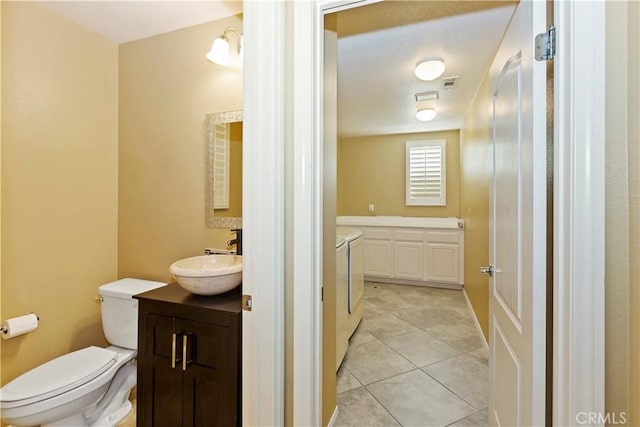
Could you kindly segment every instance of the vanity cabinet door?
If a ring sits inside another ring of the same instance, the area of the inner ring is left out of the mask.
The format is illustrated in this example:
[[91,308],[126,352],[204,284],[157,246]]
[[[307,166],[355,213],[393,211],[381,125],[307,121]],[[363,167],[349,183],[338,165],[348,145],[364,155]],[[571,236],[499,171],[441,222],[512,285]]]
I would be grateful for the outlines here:
[[235,409],[238,405],[238,389],[237,385],[238,359],[238,339],[236,331],[231,327],[193,321],[186,324],[184,338],[186,353],[184,376],[184,426],[234,426],[238,424],[238,413]]
[[[137,394],[138,414],[137,425],[148,427],[173,427],[182,425],[183,412],[182,405],[183,375],[180,369],[172,368],[173,348],[176,348],[175,357],[178,364],[181,360],[180,348],[177,338],[176,318],[147,313],[144,317],[144,331],[141,337],[142,345],[138,357],[138,383]],[[174,346],[174,336],[176,336],[175,347]]]

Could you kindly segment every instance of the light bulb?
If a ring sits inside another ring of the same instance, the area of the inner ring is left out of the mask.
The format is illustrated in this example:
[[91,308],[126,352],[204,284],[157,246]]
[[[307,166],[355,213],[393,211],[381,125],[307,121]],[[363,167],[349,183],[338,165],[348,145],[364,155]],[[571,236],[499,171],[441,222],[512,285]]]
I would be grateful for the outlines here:
[[224,36],[220,36],[214,40],[211,50],[207,53],[206,58],[210,61],[217,64],[227,66],[229,65],[229,46],[228,39]]
[[432,108],[421,108],[423,109],[418,109],[416,114],[416,118],[421,121],[429,121],[435,118],[436,114],[436,110]]
[[416,64],[415,74],[419,79],[427,81],[433,80],[439,77],[444,73],[445,67],[444,62],[441,58],[433,57],[429,57],[421,60]]

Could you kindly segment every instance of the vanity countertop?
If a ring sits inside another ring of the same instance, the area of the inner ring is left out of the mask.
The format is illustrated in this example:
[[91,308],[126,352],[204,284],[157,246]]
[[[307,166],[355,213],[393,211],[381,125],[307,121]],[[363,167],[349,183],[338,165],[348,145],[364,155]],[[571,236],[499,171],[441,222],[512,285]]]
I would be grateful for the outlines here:
[[368,226],[377,227],[398,227],[421,228],[459,229],[464,228],[463,219],[455,217],[417,217],[395,216],[337,216],[337,226],[360,226],[364,227]]
[[173,283],[150,291],[135,295],[135,299],[176,304],[194,308],[214,309],[232,313],[241,313],[241,285],[228,292],[219,295],[207,296],[192,294],[185,290],[177,284]]

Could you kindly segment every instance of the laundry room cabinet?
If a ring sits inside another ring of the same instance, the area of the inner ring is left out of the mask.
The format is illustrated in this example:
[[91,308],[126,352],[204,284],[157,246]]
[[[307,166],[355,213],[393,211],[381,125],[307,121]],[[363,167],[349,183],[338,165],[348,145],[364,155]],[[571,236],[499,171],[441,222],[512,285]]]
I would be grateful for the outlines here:
[[240,288],[218,296],[202,296],[190,294],[177,285],[171,285],[135,296],[139,301],[137,412],[137,427],[186,426],[241,426],[241,301]]
[[459,288],[464,284],[464,233],[463,224],[454,218],[438,219],[429,223],[430,218],[384,217],[339,217],[338,224],[361,229],[364,236],[365,260],[365,278],[372,281],[422,285],[436,285]]
[[394,237],[393,250],[393,257],[394,277],[399,279],[418,280],[423,280],[424,276],[424,250],[425,246],[424,237],[424,232],[417,230],[400,230],[391,232]]
[[388,277],[392,274],[393,256],[393,251],[392,234],[390,230],[372,229],[363,230],[364,238],[364,250],[365,276],[372,277]]
[[460,236],[458,233],[446,232],[437,232],[431,231],[426,233],[427,237],[426,243],[427,251],[425,259],[428,264],[425,270],[425,280],[432,282],[461,283],[463,279],[460,258]]

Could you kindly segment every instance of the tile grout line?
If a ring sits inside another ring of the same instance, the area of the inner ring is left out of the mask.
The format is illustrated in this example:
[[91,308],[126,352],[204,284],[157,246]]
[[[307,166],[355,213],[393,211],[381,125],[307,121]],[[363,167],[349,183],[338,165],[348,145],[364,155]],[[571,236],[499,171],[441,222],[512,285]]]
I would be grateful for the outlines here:
[[379,401],[377,397],[368,389],[366,385],[363,385],[364,388],[380,405],[401,427],[403,427],[403,425],[383,403]]
[[[445,384],[434,377],[424,370],[430,366],[457,358],[457,357],[466,356],[473,358],[484,364],[484,362],[481,358],[470,354],[486,347],[481,345],[478,348],[463,350],[451,346],[446,342],[426,330],[430,328],[422,329],[413,323],[386,309],[382,308],[373,302],[368,302],[381,312],[380,316],[389,315],[398,320],[406,323],[416,329],[388,336],[384,338],[368,330],[362,332],[368,333],[376,340],[380,342],[394,353],[410,364],[414,368],[403,372],[365,384],[349,369],[345,366],[342,368],[347,372],[355,379],[360,386],[349,390],[344,391],[340,394],[359,389],[362,387],[384,410],[391,418],[401,425],[403,425],[386,406],[369,390],[369,386],[404,375],[417,370],[425,374],[470,407],[475,411],[446,425],[449,426],[477,414],[481,414],[486,408],[477,408]],[[423,332],[436,341],[460,353],[440,360],[429,363],[423,366],[418,366],[398,351],[383,340],[417,332],[418,331]],[[461,306],[465,313],[460,313],[463,317],[466,312],[470,312],[473,317],[473,313],[468,305],[468,301],[463,300],[461,305],[456,301],[451,301],[453,307],[451,309],[457,312],[457,304]],[[407,305],[405,309],[409,310],[418,307],[411,305]],[[370,341],[371,342],[359,344],[362,345],[374,342]],[[369,318],[374,318],[379,316],[373,316]],[[365,300],[368,299],[365,295]]]
[[[420,368],[420,370],[452,393],[478,412],[486,408],[478,408],[469,402],[445,384],[437,379],[427,372]],[[465,417],[464,417],[460,419],[467,418]],[[457,420],[458,421],[461,419]]]
[[475,412],[474,413],[462,418],[452,422],[453,423],[448,424],[444,427],[449,427],[459,422],[469,418],[477,414],[481,414],[482,410],[479,410]]

